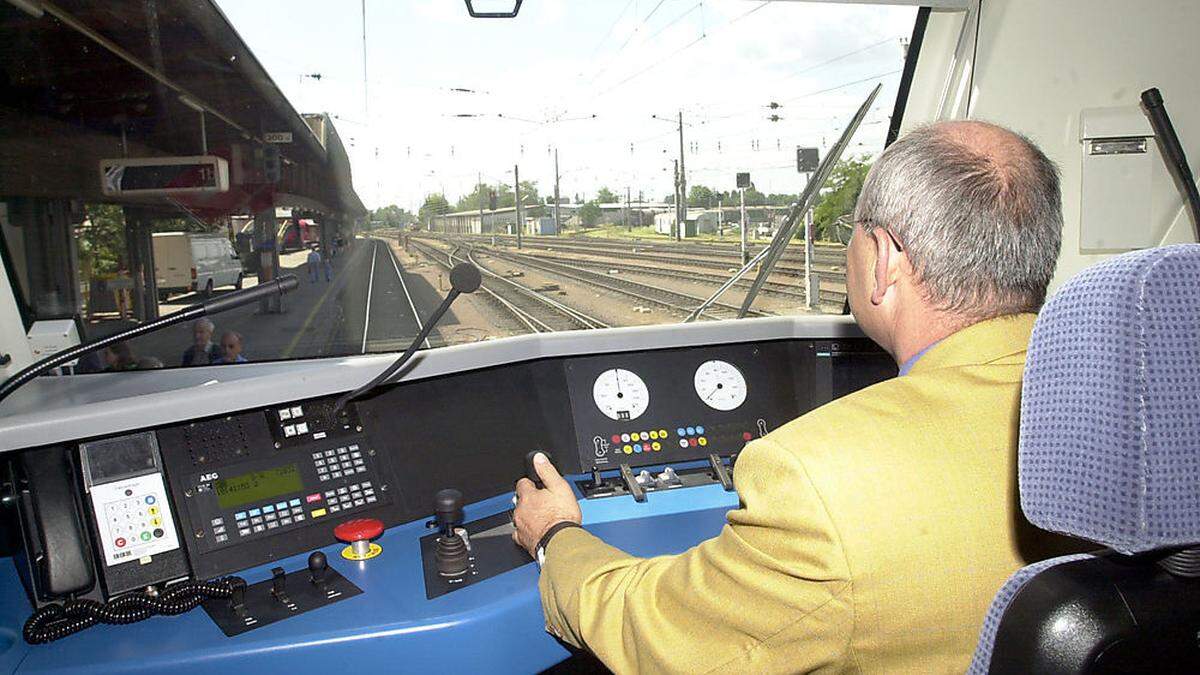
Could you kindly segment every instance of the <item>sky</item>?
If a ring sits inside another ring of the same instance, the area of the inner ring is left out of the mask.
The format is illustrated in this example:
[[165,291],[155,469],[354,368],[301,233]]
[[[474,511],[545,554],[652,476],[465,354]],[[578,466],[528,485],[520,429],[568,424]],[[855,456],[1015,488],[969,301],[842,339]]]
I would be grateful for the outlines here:
[[[395,203],[415,212],[428,193],[443,192],[452,203],[481,179],[489,184],[512,183],[515,165],[522,181],[535,181],[542,197],[552,194],[557,148],[562,197],[591,199],[601,187],[658,201],[672,193],[673,161],[679,157],[678,115],[682,112],[687,182],[732,190],[737,172],[749,170],[754,186],[764,193],[801,191],[805,178],[795,168],[796,146],[830,147],[875,83],[884,87],[847,152],[870,155],[881,151],[916,10],[908,7],[751,0],[525,0],[517,19],[472,19],[457,0],[218,0],[218,5],[298,112],[329,112],[350,155],[355,189],[369,208]],[[511,6],[511,0],[475,0],[479,4]]]

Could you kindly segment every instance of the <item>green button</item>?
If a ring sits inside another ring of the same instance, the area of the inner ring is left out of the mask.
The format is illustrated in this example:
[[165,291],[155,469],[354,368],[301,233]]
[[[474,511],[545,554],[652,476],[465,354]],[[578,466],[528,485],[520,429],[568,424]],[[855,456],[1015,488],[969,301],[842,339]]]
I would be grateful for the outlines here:
[[151,533],[148,531],[144,531],[140,534],[140,538],[144,541],[149,541],[151,538]]

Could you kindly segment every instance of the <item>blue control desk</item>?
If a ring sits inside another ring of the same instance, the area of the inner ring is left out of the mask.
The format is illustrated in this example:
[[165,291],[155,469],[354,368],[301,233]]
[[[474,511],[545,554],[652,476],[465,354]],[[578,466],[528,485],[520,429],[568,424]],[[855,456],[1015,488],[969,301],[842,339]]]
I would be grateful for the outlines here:
[[[389,528],[378,541],[384,549],[378,558],[354,563],[341,557],[342,544],[322,548],[334,568],[362,589],[363,594],[228,639],[200,608],[176,617],[158,617],[126,626],[97,626],[48,645],[28,646],[21,637],[21,628],[31,609],[11,559],[0,559],[0,673],[86,672],[93,673],[291,673],[364,666],[407,672],[537,672],[566,658],[569,652],[545,631],[537,585],[538,569],[531,563],[431,600],[426,599],[419,539],[430,532],[423,520]],[[648,556],[681,552],[719,533],[728,510],[737,507],[737,494],[712,485],[648,493],[647,502],[637,503],[629,496],[582,501],[585,527],[609,543],[635,555]],[[307,567],[306,553],[243,571],[240,575],[250,584],[271,578],[269,568],[280,564],[289,572]],[[466,506],[468,522],[510,509],[512,492]]]

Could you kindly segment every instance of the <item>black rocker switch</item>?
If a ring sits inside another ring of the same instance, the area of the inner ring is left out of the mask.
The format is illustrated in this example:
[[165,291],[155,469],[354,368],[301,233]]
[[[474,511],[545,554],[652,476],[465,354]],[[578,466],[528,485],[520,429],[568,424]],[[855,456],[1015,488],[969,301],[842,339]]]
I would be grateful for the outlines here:
[[628,492],[632,495],[636,502],[645,502],[647,499],[644,488],[636,479],[632,473],[630,465],[626,463],[619,464],[621,478]]
[[537,489],[543,489],[545,487],[538,474],[534,463],[534,458],[539,451],[531,451],[525,455],[525,476],[531,480]]
[[310,573],[310,582],[319,588],[324,589],[325,580],[328,570],[328,563],[326,555],[320,551],[315,551],[308,556],[308,569]]
[[592,483],[593,487],[598,489],[602,487],[604,483],[601,473],[601,471],[597,466],[593,466],[591,471]]
[[725,491],[734,491],[734,484],[723,461],[716,453],[708,455],[708,460],[713,476],[722,486]]
[[271,593],[277,600],[286,606],[290,606],[292,602],[288,596],[286,590],[286,573],[282,567],[276,567],[271,569],[272,575],[272,588]]

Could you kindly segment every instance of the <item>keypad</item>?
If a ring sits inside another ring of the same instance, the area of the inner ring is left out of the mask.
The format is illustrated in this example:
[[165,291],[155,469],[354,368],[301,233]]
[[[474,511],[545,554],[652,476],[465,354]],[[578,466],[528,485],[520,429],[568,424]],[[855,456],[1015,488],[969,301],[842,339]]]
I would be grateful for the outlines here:
[[366,473],[367,467],[360,447],[357,443],[312,453],[313,464],[319,479],[321,482],[354,476],[359,473]]

